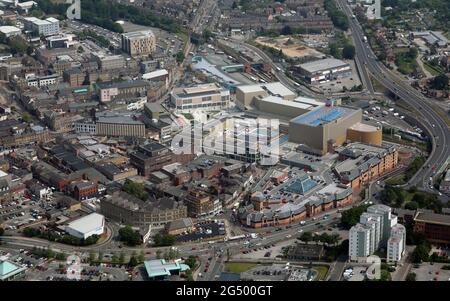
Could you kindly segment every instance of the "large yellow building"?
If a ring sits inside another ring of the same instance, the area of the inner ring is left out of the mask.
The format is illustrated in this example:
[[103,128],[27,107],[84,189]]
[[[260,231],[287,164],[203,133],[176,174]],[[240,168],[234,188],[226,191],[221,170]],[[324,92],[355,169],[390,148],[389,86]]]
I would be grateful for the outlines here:
[[289,125],[289,141],[306,145],[310,152],[322,155],[330,151],[334,146],[343,144],[347,139],[347,130],[356,124],[361,122],[362,118],[362,111],[358,109],[354,109],[346,107],[324,106],[299,116],[290,120]]
[[381,127],[378,127],[366,124],[361,123],[357,123],[349,128],[348,127],[347,134],[347,139],[352,141],[365,143],[375,145],[382,145],[382,131]]

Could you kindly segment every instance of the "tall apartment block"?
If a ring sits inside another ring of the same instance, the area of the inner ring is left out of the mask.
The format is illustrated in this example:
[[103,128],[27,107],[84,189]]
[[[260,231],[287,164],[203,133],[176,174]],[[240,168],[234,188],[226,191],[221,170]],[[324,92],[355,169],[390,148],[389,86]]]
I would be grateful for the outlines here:
[[395,263],[399,261],[405,253],[406,239],[406,230],[404,226],[400,224],[396,224],[391,230],[391,235],[387,243],[387,263]]
[[364,258],[368,257],[371,253],[371,230],[370,226],[368,226],[361,224],[357,224],[350,229],[349,234],[349,256],[351,261],[356,261],[360,258]]
[[151,54],[155,51],[156,47],[156,39],[154,33],[149,30],[147,31],[139,31],[126,33],[122,34],[121,38],[122,44],[122,50],[129,54],[129,55],[133,57],[140,56],[147,56]]
[[406,232],[404,226],[397,223],[397,216],[391,214],[391,208],[384,205],[379,204],[368,207],[367,212],[361,215],[359,223],[351,228],[349,232],[349,257],[351,261],[362,261],[381,247],[386,248],[387,252],[388,262],[395,263],[399,261],[404,254],[406,238]]

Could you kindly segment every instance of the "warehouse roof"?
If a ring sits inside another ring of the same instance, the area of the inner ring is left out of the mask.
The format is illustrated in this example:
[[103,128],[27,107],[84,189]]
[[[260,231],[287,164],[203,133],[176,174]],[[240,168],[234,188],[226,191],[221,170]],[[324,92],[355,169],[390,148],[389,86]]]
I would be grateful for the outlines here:
[[450,226],[450,215],[439,214],[427,212],[423,212],[419,211],[414,219],[415,222],[419,221],[427,223],[444,225],[449,226]]
[[314,99],[300,96],[298,96],[293,100],[294,102],[308,104],[316,107],[319,106],[323,106],[326,104],[323,102],[321,102]]
[[268,83],[249,85],[242,85],[237,87],[237,90],[238,89],[244,93],[249,93],[262,92],[266,91],[269,94],[275,96],[279,96],[283,98],[289,96],[296,96],[296,94],[281,83],[279,82],[270,82],[272,83]]
[[253,84],[255,85],[245,85],[237,86],[237,90],[238,89],[244,93],[250,93],[259,92],[263,92],[264,90],[261,85],[257,84]]
[[268,96],[260,100],[262,102],[272,103],[294,108],[307,110],[313,108],[313,106],[309,104],[301,103],[292,101],[288,101],[281,98],[282,97],[274,96]]
[[273,83],[262,84],[262,85],[265,89],[269,91],[270,94],[274,95],[278,95],[282,97],[290,96],[294,96],[297,95],[281,83],[279,82],[271,82]]
[[18,32],[22,31],[18,28],[13,26],[0,26],[0,32],[1,32],[5,34],[9,34]]
[[299,67],[308,72],[312,73],[325,70],[347,66],[349,64],[345,62],[337,59],[331,58],[325,58],[327,59],[318,60],[302,64],[299,65]]
[[168,75],[168,71],[165,69],[161,69],[152,72],[146,73],[142,75],[142,79],[150,79],[166,75]]
[[92,213],[88,215],[78,219],[68,224],[67,228],[68,227],[78,232],[83,233],[87,233],[100,227],[104,226],[105,222],[105,220],[104,216],[96,213]]

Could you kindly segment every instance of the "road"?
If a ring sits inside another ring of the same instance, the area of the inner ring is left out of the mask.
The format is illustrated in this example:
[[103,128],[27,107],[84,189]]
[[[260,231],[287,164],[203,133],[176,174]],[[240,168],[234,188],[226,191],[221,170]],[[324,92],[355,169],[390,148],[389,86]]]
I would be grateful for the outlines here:
[[[139,253],[141,250],[151,256],[146,257],[155,257],[157,249],[163,252],[169,250],[169,247],[132,247],[122,246],[120,249],[112,238],[98,245],[81,247],[47,241],[42,239],[22,237],[23,236],[1,236],[0,241],[5,243],[10,247],[22,248],[43,247],[45,248],[50,247],[55,251],[59,252],[74,253],[102,252],[106,254],[109,253],[122,252],[126,255],[130,255],[134,252]],[[264,238],[257,238],[250,241],[253,242],[260,242],[262,246],[281,242],[289,239],[288,235],[294,236],[301,229],[304,231],[318,231],[318,222],[326,228],[329,225],[337,222],[337,209],[318,216],[316,220],[309,220],[306,225],[302,226],[296,224],[291,227],[265,235]],[[231,255],[242,252],[248,248],[242,244],[243,240],[235,241],[218,241],[214,243],[203,243],[195,242],[179,246],[177,248],[182,256],[186,257],[192,255],[201,255],[210,252],[214,249],[218,251],[223,249],[223,256],[226,256],[227,248]],[[322,217],[327,214],[329,218],[325,220]],[[115,232],[114,227],[111,227],[110,231]],[[111,236],[115,236],[113,233]]]
[[450,147],[448,147],[450,140],[450,132],[446,122],[433,108],[432,104],[434,100],[425,97],[419,92],[410,86],[409,82],[405,81],[382,64],[376,57],[369,44],[363,41],[364,33],[360,25],[357,20],[352,18],[352,14],[351,10],[347,5],[344,0],[337,0],[337,2],[348,18],[350,27],[355,44],[357,58],[364,64],[369,72],[387,89],[400,98],[404,100],[410,105],[417,110],[421,122],[431,134],[432,144],[432,150],[424,168],[419,171],[409,182],[409,186],[414,186],[419,187],[426,191],[436,192],[428,187],[429,178],[437,176],[432,167],[442,167],[450,156]]
[[345,267],[347,263],[347,256],[342,255],[340,256],[339,256],[333,266],[330,267],[330,271],[328,281],[340,281],[341,278],[343,274]]

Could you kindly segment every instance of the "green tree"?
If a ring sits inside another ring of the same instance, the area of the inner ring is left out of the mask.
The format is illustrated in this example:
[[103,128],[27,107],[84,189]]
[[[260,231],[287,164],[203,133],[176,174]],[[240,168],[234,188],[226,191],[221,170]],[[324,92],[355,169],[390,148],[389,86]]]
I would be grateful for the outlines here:
[[190,256],[185,260],[185,264],[186,264],[191,268],[189,269],[193,269],[196,265],[197,261],[196,257],[191,255],[192,256]]
[[122,187],[124,191],[144,201],[148,200],[148,194],[145,190],[145,186],[141,183],[137,183],[127,179]]
[[182,63],[184,61],[185,57],[183,52],[182,51],[178,51],[175,56],[176,57],[176,61],[179,63]]
[[131,226],[125,226],[119,230],[119,240],[126,243],[129,246],[135,246],[141,244],[141,236],[139,232],[132,229]]
[[162,233],[160,232],[155,235],[153,239],[154,241],[154,245],[158,247],[159,246],[172,246],[175,242],[175,238],[174,236],[164,232]]
[[414,201],[411,201],[405,204],[405,209],[411,210],[415,210],[419,208],[419,207],[418,203]]
[[186,280],[188,281],[192,281],[194,280],[193,277],[192,269],[191,271],[190,269],[186,271]]
[[129,262],[129,264],[127,264],[131,267],[134,267],[138,265],[139,263],[139,262],[136,258],[135,256],[131,256]]
[[116,256],[115,252],[111,258],[111,263],[113,264],[117,264],[119,263],[119,259],[117,255]]
[[31,116],[28,112],[24,112],[22,115],[22,120],[27,123],[29,123],[31,120]]
[[284,35],[292,35],[293,32],[292,31],[291,27],[287,25],[285,25],[281,30],[281,34]]
[[330,43],[329,46],[329,51],[330,55],[337,59],[342,59],[342,52],[337,43]]
[[90,252],[89,255],[89,263],[92,264],[96,261],[97,258],[95,257],[97,257],[95,253],[94,252]]
[[358,223],[361,215],[364,211],[365,212],[368,206],[366,205],[360,205],[362,206],[355,207],[345,211],[342,213],[341,222],[342,226],[346,229],[350,229],[350,228]]
[[345,45],[342,52],[343,58],[348,59],[354,59],[355,53],[355,47],[353,45],[349,44]]
[[65,253],[61,252],[62,253],[56,253],[55,259],[61,261],[65,261],[67,259],[67,255]]
[[121,264],[125,264],[125,255],[122,251],[119,256],[119,263]]
[[28,46],[27,42],[21,38],[19,37],[13,37],[8,39],[8,44],[10,48],[12,54],[17,54],[22,55],[26,53]]
[[421,244],[416,247],[411,255],[411,261],[414,263],[420,263],[428,260],[429,258],[430,247],[428,245],[424,244]]
[[143,263],[145,260],[144,252],[142,251],[141,251],[138,257],[138,261],[141,263]]
[[430,84],[432,89],[441,90],[447,90],[449,87],[449,77],[445,74],[441,74],[435,77],[434,77]]
[[416,281],[416,273],[415,273],[411,272],[413,273],[408,273],[408,274],[405,280],[408,281]]
[[381,272],[381,276],[380,281],[391,281],[392,279],[391,274],[388,270],[382,269]]
[[313,240],[313,234],[310,232],[304,232],[299,238],[300,240],[305,242],[307,243]]
[[156,253],[156,257],[157,259],[161,259],[161,255],[162,251],[161,250],[157,250]]
[[48,247],[46,250],[45,255],[46,258],[54,258],[55,256],[55,252],[50,248],[52,247]]

